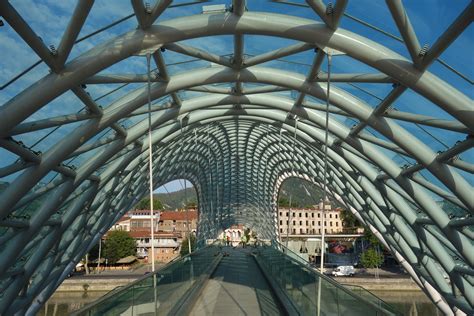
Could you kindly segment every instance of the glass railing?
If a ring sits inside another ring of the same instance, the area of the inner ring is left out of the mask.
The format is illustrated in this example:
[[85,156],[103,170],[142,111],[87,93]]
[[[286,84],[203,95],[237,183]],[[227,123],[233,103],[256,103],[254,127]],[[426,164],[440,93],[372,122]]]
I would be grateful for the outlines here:
[[191,254],[176,259],[154,273],[151,273],[140,279],[110,292],[100,299],[73,314],[82,316],[91,315],[127,315],[131,316],[136,315],[166,315],[173,314],[175,310],[179,309],[180,304],[187,294],[204,274],[208,273],[210,267],[215,266],[220,257],[220,252],[218,247],[214,244],[203,248]]
[[321,274],[311,267],[308,262],[278,242],[274,241],[269,245],[263,245],[258,248],[256,258],[259,263],[266,271],[277,285],[281,288],[293,306],[300,315],[398,315],[398,312],[391,306],[369,292],[358,289],[352,292],[352,288],[347,288],[330,278]]

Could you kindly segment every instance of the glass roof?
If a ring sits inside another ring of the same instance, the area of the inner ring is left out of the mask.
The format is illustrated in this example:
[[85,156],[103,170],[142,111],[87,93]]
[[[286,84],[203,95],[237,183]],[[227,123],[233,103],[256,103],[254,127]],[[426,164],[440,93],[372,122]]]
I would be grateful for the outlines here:
[[[340,172],[355,172],[368,182],[385,181],[386,196],[395,195],[403,201],[398,204],[392,201],[388,207],[398,210],[407,203],[409,211],[421,210],[431,221],[430,225],[448,239],[458,234],[472,241],[472,230],[474,170],[474,102],[474,57],[473,2],[466,0],[448,2],[443,0],[391,2],[366,0],[333,2],[313,0],[265,1],[160,1],[151,3],[105,0],[90,5],[48,1],[16,0],[1,4],[0,49],[0,182],[10,197],[1,216],[19,216],[31,211],[31,202],[46,203],[46,195],[34,193],[47,184],[61,186],[67,176],[81,179],[69,193],[77,192],[86,180],[92,183],[111,176],[112,171],[126,174],[143,167],[148,139],[148,84],[150,80],[153,138],[159,148],[164,140],[173,142],[179,133],[189,133],[224,117],[227,123],[216,134],[235,142],[231,151],[238,151],[244,141],[231,138],[241,128],[228,117],[259,120],[266,126],[273,124],[271,132],[278,139],[276,130],[282,128],[289,135],[297,128],[297,150],[288,135],[284,137],[288,150],[296,150],[301,159],[323,154],[325,132],[329,135],[330,160]],[[472,257],[466,257],[458,243],[452,245],[472,273]],[[447,302],[464,310],[473,303],[468,300]],[[26,178],[36,167],[39,171],[29,187]],[[146,48],[150,54],[150,74],[147,67]],[[326,109],[330,120],[327,130],[325,124]],[[56,207],[63,209],[71,206],[59,203]],[[436,217],[436,211],[450,217]],[[377,199],[367,192],[367,200]],[[106,186],[99,185],[98,190],[106,190]],[[463,281],[455,285],[462,290]]]

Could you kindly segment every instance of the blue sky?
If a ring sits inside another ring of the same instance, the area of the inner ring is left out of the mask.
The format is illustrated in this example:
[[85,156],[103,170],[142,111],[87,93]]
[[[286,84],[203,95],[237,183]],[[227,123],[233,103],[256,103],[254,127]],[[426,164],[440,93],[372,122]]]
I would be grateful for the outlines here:
[[192,187],[192,183],[187,180],[181,179],[180,179],[172,181],[166,184],[157,188],[154,192],[157,193],[162,193],[173,192],[181,190],[183,190],[185,186],[188,188]]
[[[53,0],[11,0],[12,4],[47,46],[58,45],[77,1],[71,0],[57,1]],[[468,4],[467,0],[448,1],[444,0],[423,0],[411,1],[405,0],[404,5],[416,32],[421,45],[427,44],[432,45],[442,33]],[[0,29],[0,49],[2,56],[0,63],[0,84],[4,83],[38,59],[34,53],[7,24]],[[400,35],[384,1],[366,0],[350,1],[345,12],[397,36]],[[133,12],[130,1],[100,0],[95,3],[80,33],[80,37],[90,33]],[[440,57],[470,78],[474,78],[474,28],[472,24]],[[394,105],[397,109],[414,113],[424,114],[445,119],[452,119],[449,115],[418,94],[408,90]],[[28,121],[41,119],[53,116],[74,113],[81,109],[82,105],[72,92],[67,92],[31,116]],[[134,17],[75,46],[68,60],[71,60],[98,44],[135,28],[137,23]],[[409,54],[403,44],[357,23],[346,17],[341,20],[341,27],[352,30],[384,45],[408,58]],[[266,11],[319,20],[314,12],[296,7],[260,0],[247,0],[249,11]],[[41,64],[10,87],[0,91],[0,105],[6,102],[39,79],[48,74],[48,68]],[[257,36],[245,36],[245,51],[251,54],[258,54],[295,43],[291,40]],[[190,40],[185,43],[222,55],[231,53],[233,49],[231,36],[219,36]],[[472,85],[454,75],[438,63],[434,63],[429,70],[473,99],[474,93]],[[145,73],[146,67],[144,57],[132,57],[104,70],[103,73]],[[333,66],[334,72],[377,72],[370,67],[345,56],[334,58]],[[166,51],[164,55],[171,74],[181,72],[187,69],[208,66],[203,61],[177,65],[172,64],[189,60],[189,57]],[[76,123],[63,126],[43,141],[35,146],[34,149],[44,151],[81,123]],[[403,127],[415,134],[435,151],[444,150],[444,145],[412,124],[400,122]],[[426,126],[426,130],[449,146],[464,139],[465,135]],[[197,5],[168,9],[159,20],[165,20],[185,15],[200,14],[202,5]],[[23,141],[26,145],[31,146],[51,130],[46,130],[15,136],[15,139]],[[391,88],[389,84],[359,85],[380,98],[384,98]],[[306,74],[309,67],[275,61],[263,65],[277,67]],[[104,107],[117,98],[139,87],[141,84],[131,84],[120,91],[98,101]],[[354,94],[372,106],[376,106],[378,102],[377,98],[371,97],[345,84],[338,85]],[[98,97],[116,87],[115,85],[89,85],[88,92],[94,97]],[[311,64],[314,52],[310,51],[287,57],[288,61],[295,61]],[[0,147],[0,168],[12,163],[18,158]],[[474,164],[474,148],[460,155],[466,161]],[[173,182],[168,189],[173,190],[181,188],[178,182]],[[230,1],[211,1],[203,5],[222,3],[230,4]],[[472,175],[460,172],[473,183]],[[131,126],[136,120],[120,122]],[[353,122],[349,120],[344,122],[350,126]],[[180,0],[172,3],[182,3],[188,1]],[[186,93],[183,97],[189,97],[193,93]],[[292,1],[304,4],[302,0]]]

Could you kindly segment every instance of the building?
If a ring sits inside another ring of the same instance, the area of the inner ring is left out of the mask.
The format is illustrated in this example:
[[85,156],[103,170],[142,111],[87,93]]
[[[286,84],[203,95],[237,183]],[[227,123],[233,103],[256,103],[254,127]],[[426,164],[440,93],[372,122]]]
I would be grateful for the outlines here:
[[[322,220],[323,215],[320,206],[309,209],[281,208],[278,211],[278,225],[279,233],[283,236],[287,234],[292,235],[318,235],[322,234]],[[326,205],[324,213],[325,221],[325,234],[337,234],[343,232],[343,224],[340,216],[341,208],[332,208],[331,205]]]
[[241,224],[237,225],[233,225],[225,230],[219,234],[218,239],[219,240],[227,240],[227,237],[229,237],[229,240],[232,246],[236,246],[241,242],[241,238],[244,234],[244,226]]
[[[181,245],[188,232],[188,222],[189,224],[189,232],[196,233],[198,214],[194,208],[189,210],[169,211],[156,211],[153,217],[155,218],[154,229],[154,236],[155,260],[162,262],[168,262],[178,256]],[[151,254],[151,219],[150,210],[134,210],[129,212],[118,221],[110,230],[121,230],[128,231],[137,243],[137,256],[140,258],[148,258]]]
[[[179,256],[179,251],[182,239],[181,234],[177,233],[172,233],[159,231],[154,233],[154,248],[155,260],[159,262],[168,262]],[[130,232],[130,235],[136,240],[137,244],[137,258],[149,258],[151,255],[151,230],[136,230]]]

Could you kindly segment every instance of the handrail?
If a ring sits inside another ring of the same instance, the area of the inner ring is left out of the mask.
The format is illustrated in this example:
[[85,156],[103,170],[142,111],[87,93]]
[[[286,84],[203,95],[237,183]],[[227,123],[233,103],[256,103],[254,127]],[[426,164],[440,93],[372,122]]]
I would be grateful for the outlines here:
[[126,291],[135,285],[146,279],[151,277],[155,274],[159,278],[160,272],[168,268],[177,262],[186,260],[186,258],[193,256],[197,251],[201,251],[207,248],[216,246],[218,241],[215,241],[211,244],[207,245],[188,254],[183,256],[179,256],[173,259],[169,262],[155,271],[146,274],[131,282],[126,285],[117,287],[98,299],[86,305],[82,308],[78,310],[71,313],[72,316],[79,315],[109,299],[111,297],[121,292]]
[[[305,268],[309,268],[309,272],[315,274],[319,277],[333,285],[337,288],[347,293],[347,294],[355,296],[378,309],[382,309],[386,313],[397,315],[399,315],[399,312],[395,310],[392,306],[381,299],[369,291],[360,286],[364,290],[368,293],[382,303],[379,305],[384,305],[383,307],[378,305],[359,294],[352,291],[338,282],[314,269],[309,263],[297,254],[276,240],[272,240],[271,247],[281,252],[286,255],[290,260],[301,266]],[[296,259],[292,256],[287,255],[285,252],[286,251],[295,255],[299,259]],[[279,250],[280,248],[284,249],[285,251]]]
[[380,301],[384,304],[390,306],[390,304],[389,304],[371,292],[365,288],[359,285],[349,284],[339,283],[345,287],[351,288],[357,288],[361,290],[362,292],[366,293],[378,301]]

